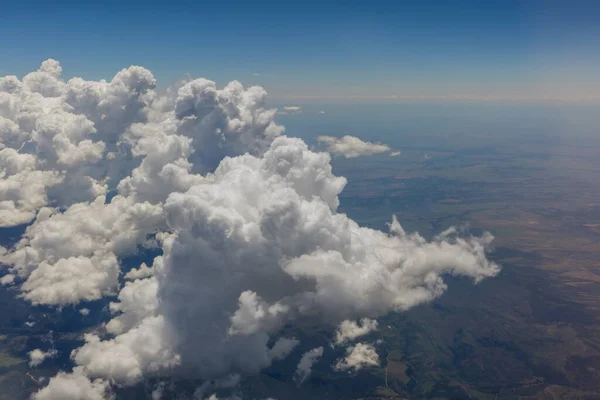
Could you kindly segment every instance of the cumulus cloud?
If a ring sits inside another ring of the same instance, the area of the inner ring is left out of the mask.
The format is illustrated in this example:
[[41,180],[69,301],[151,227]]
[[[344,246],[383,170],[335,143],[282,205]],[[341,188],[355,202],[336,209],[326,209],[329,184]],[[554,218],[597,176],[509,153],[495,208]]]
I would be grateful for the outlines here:
[[[24,296],[36,304],[71,304],[115,293],[119,267],[116,260],[124,255],[135,253],[140,246],[153,246],[151,235],[167,230],[162,205],[170,193],[184,190],[206,179],[197,172],[212,171],[223,157],[249,153],[260,154],[283,129],[272,121],[275,111],[264,108],[265,91],[257,87],[246,88],[234,81],[219,91],[212,81],[201,79],[186,81],[159,97],[153,90],[156,81],[148,70],[135,66],[121,71],[109,82],[89,82],[76,77],[65,83],[59,79],[60,65],[52,59],[20,82],[15,76],[0,78],[0,215],[0,225],[9,226],[34,221],[15,248],[0,257],[0,262],[11,266],[11,273],[24,279]],[[118,194],[109,200],[105,195],[111,189]],[[82,278],[90,271],[89,279]],[[43,282],[52,282],[47,288]]]
[[379,357],[372,345],[362,343],[358,343],[354,346],[348,347],[346,351],[346,357],[340,360],[335,364],[334,369],[339,370],[345,370],[352,369],[357,371],[365,367],[379,366]]
[[114,197],[108,205],[104,196],[100,196],[92,202],[85,202],[74,204],[63,212],[45,207],[40,210],[34,223],[28,227],[22,238],[10,252],[0,257],[0,261],[11,266],[10,272],[26,280],[21,287],[24,297],[36,304],[54,304],[58,305],[75,304],[83,300],[96,300],[106,295],[115,295],[118,289],[118,278],[120,266],[118,258],[135,252],[140,244],[147,244],[148,234],[156,230],[161,226],[163,219],[161,206],[147,203],[136,203],[132,198]]
[[151,277],[145,279],[138,279],[131,282],[126,282],[124,286],[119,293],[117,302],[111,302],[109,306],[111,312],[118,315],[107,324],[106,328],[110,333],[117,334],[124,332],[139,324],[144,318],[155,315],[158,307],[158,300],[157,296],[158,284],[155,278]]
[[85,345],[73,352],[72,357],[77,364],[85,366],[87,373],[92,376],[113,377],[124,385],[131,385],[139,382],[145,374],[152,374],[159,371],[164,372],[180,364],[180,357],[174,353],[167,342],[162,341],[160,336],[155,333],[164,329],[164,323],[162,317],[159,316],[145,319],[137,326],[111,340],[103,341],[97,335],[89,334],[84,335]]
[[75,304],[82,300],[96,300],[106,295],[117,294],[117,280],[119,271],[118,262],[113,255],[106,256],[95,254],[91,257],[72,257],[58,260],[54,265],[43,261],[35,268],[21,287],[23,297],[35,305],[42,304],[49,304],[60,305]]
[[0,283],[2,286],[6,286],[11,285],[14,283],[15,277],[14,275],[8,274],[6,275],[5,275],[1,278],[0,279]]
[[387,152],[391,150],[389,146],[379,143],[375,143],[363,141],[357,137],[347,135],[342,137],[320,136],[317,139],[320,144],[324,146],[327,151],[336,156],[340,156],[346,158],[353,158],[363,156],[367,156]]
[[311,374],[313,365],[320,359],[323,354],[323,347],[319,347],[310,350],[303,354],[297,366],[295,373],[294,379],[299,383],[303,383]]
[[40,365],[46,359],[55,357],[58,353],[56,350],[52,349],[45,352],[39,349],[34,349],[28,353],[30,359],[29,364],[30,367],[36,367]]
[[60,77],[62,69],[56,60],[46,60],[36,72],[29,73],[20,81],[14,76],[0,77],[0,140],[2,149],[0,159],[0,226],[11,226],[29,222],[33,219],[40,208],[46,205],[65,207],[77,202],[92,200],[107,191],[106,180],[112,172],[107,154],[114,154],[120,140],[119,136],[131,123],[146,120],[143,109],[149,106],[154,96],[155,80],[150,72],[140,67],[130,67],[119,72],[111,81],[89,82],[77,78],[64,82]]
[[360,321],[360,326],[356,321],[352,321],[346,320],[341,322],[336,332],[336,336],[335,343],[338,345],[365,335],[377,329],[378,324],[376,320],[374,320],[367,318],[362,318]]
[[72,373],[59,372],[56,376],[50,379],[48,386],[47,386],[32,396],[33,400],[113,400],[115,396],[111,393],[109,382],[100,379],[92,380],[86,376],[85,371],[80,367],[75,367]]
[[389,156],[392,157],[396,157],[401,155],[401,152],[399,151],[392,151],[394,152],[390,152]]
[[[0,252],[0,262],[9,270],[2,283],[18,282],[21,296],[33,304],[66,306],[117,295],[109,307],[113,317],[105,326],[106,333],[85,334],[85,343],[71,355],[76,366],[71,374],[60,373],[37,398],[97,398],[108,393],[109,383],[133,385],[148,377],[191,377],[214,381],[230,375],[254,374],[289,354],[298,343],[296,339],[280,338],[285,323],[307,320],[340,326],[342,341],[352,340],[375,327],[373,319],[392,310],[404,310],[442,295],[446,288],[443,278],[447,274],[471,277],[475,282],[498,273],[499,268],[484,255],[493,236],[461,237],[451,230],[428,241],[416,233],[406,233],[394,216],[388,232],[363,227],[337,210],[346,179],[333,173],[328,152],[312,152],[302,140],[283,136],[284,129],[273,120],[277,111],[266,107],[266,92],[261,87],[245,87],[235,80],[221,89],[207,79],[184,79],[159,94],[154,89],[156,83],[150,71],[136,65],[120,71],[111,81],[60,80],[61,66],[51,59],[21,80],[9,75],[0,80],[0,225],[30,224],[17,244]],[[348,157],[391,151],[387,146],[347,137],[321,140],[333,154]],[[125,274],[125,284],[120,283],[124,259],[147,248],[162,254]],[[360,325],[350,322],[362,318]]]
[[286,358],[290,352],[294,349],[299,342],[296,338],[279,338],[273,347],[268,350],[269,357],[273,360],[280,360]]
[[130,280],[134,280],[143,279],[149,277],[153,275],[153,270],[144,263],[142,263],[139,268],[133,268],[126,274],[125,274],[124,278]]

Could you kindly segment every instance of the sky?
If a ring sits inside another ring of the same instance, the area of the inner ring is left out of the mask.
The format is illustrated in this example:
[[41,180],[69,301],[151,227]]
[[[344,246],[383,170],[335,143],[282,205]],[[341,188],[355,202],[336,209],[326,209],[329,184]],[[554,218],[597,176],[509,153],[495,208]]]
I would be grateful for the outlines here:
[[342,2],[281,2],[269,1],[175,2],[113,1],[99,2],[59,1],[55,2],[27,1],[4,4],[0,29],[0,73],[21,75],[36,68],[41,61],[51,57],[61,61],[65,77],[81,76],[87,79],[111,78],[119,70],[130,65],[142,65],[151,70],[160,82],[173,82],[185,74],[208,77],[221,85],[233,79],[265,86],[274,100],[389,101],[437,98],[445,99],[584,100],[600,98],[600,82],[596,77],[600,62],[598,47],[600,43],[600,4],[592,1],[349,1]]

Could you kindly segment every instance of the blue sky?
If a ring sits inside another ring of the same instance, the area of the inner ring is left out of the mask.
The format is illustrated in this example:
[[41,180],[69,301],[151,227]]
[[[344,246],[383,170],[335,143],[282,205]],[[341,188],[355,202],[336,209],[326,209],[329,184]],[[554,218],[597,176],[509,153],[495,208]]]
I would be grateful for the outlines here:
[[347,100],[360,101],[432,98],[463,99],[509,98],[514,99],[546,98],[559,100],[600,97],[600,81],[597,77],[600,65],[600,3],[591,1],[439,1],[252,2],[227,1],[223,2],[82,2],[18,2],[3,5],[0,33],[0,74],[23,74],[36,68],[42,60],[51,57],[62,62],[65,77],[80,76],[90,79],[111,78],[119,69],[132,64],[145,65],[165,85],[186,73],[215,80],[221,84],[233,79],[265,86],[273,98],[292,100]]

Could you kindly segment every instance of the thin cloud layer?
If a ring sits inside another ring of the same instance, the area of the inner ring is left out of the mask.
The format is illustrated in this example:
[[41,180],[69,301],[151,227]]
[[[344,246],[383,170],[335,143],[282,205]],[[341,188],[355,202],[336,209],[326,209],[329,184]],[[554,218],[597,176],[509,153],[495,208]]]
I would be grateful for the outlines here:
[[282,115],[291,114],[293,115],[298,114],[302,114],[303,112],[302,107],[298,106],[284,106],[283,109],[283,111],[279,111],[276,113]]
[[[324,146],[326,150],[335,156],[340,156],[346,158],[354,158],[362,156],[369,156],[382,153],[389,152],[392,150],[389,146],[379,143],[366,142],[354,136],[347,135],[342,137],[320,136],[317,139],[320,144]],[[398,151],[394,151],[389,154],[394,157],[401,154]]]
[[[74,372],[58,374],[35,399],[96,399],[109,397],[111,385],[134,385],[148,377],[214,379],[258,373],[273,362],[289,356],[299,341],[279,336],[282,325],[309,320],[339,327],[340,342],[354,339],[376,328],[376,318],[392,310],[404,310],[442,295],[446,288],[444,274],[467,276],[476,281],[498,274],[499,267],[485,258],[492,236],[460,237],[452,229],[428,242],[418,234],[407,234],[394,216],[387,233],[363,227],[336,210],[347,179],[333,175],[329,153],[312,152],[302,140],[281,135],[284,129],[273,120],[276,110],[266,108],[266,92],[260,87],[245,88],[237,81],[221,89],[206,79],[185,80],[158,94],[152,74],[141,66],[124,69],[110,81],[60,80],[61,65],[52,59],[21,80],[11,76],[0,79],[0,226],[29,224],[21,239],[12,248],[0,249],[0,262],[7,267],[11,278],[2,280],[18,285],[22,297],[34,304],[66,306],[117,296],[109,306],[113,316],[103,331],[85,335],[85,344],[73,352]],[[352,157],[390,151],[388,146],[347,138],[323,141],[332,153]],[[119,283],[124,258],[147,248],[160,252],[151,265],[142,264],[126,273],[124,286]],[[356,359],[373,360],[373,355],[356,345],[343,364],[358,370]],[[320,354],[316,349],[300,368],[299,380]]]

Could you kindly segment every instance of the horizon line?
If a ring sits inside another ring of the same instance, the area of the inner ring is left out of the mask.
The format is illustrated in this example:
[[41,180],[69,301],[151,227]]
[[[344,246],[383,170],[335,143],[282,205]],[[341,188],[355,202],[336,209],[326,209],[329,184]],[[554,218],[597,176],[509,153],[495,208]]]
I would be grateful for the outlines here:
[[372,96],[368,95],[338,96],[333,95],[329,96],[313,95],[282,95],[268,94],[269,100],[326,100],[349,101],[363,100],[372,101],[382,100],[391,101],[484,101],[488,102],[503,101],[528,102],[558,102],[565,103],[600,102],[600,95],[574,96],[551,96],[529,95],[471,95],[467,94],[463,95],[402,95]]

